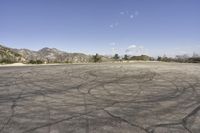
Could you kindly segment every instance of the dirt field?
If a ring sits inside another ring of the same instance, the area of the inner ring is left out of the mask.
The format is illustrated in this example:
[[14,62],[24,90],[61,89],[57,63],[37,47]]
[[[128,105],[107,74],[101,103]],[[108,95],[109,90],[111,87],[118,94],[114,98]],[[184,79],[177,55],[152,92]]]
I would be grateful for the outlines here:
[[200,64],[187,64],[165,63],[146,63],[142,62],[140,63],[118,64],[100,64],[78,65],[42,66],[0,67],[0,133],[200,133]]

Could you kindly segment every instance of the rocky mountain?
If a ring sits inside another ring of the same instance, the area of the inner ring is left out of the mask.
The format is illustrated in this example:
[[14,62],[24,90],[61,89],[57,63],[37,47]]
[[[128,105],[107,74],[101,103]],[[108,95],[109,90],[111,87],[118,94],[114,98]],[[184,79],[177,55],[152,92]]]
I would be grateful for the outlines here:
[[9,63],[18,62],[22,60],[22,58],[21,54],[20,54],[12,49],[4,46],[2,45],[0,45],[0,63]]
[[91,56],[80,53],[68,53],[64,51],[59,50],[55,48],[48,48],[46,47],[41,49],[37,51],[33,51],[28,49],[14,49],[6,47],[2,45],[0,45],[0,63],[9,63],[18,62],[29,63],[30,61],[34,62],[35,61],[39,61],[43,63],[85,63],[90,61],[91,57]]

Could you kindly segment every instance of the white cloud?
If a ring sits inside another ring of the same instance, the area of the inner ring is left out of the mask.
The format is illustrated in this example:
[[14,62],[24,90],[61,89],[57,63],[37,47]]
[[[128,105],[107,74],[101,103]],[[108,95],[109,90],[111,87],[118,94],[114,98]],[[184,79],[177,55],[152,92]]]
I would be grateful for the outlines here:
[[135,12],[129,15],[130,19],[132,19],[138,16],[139,14],[138,10],[137,12],[136,10]]
[[124,12],[120,12],[120,15],[124,15],[126,13]]
[[115,48],[111,48],[113,54],[117,53],[118,50]]
[[114,42],[113,42],[108,45],[114,46],[117,44]]
[[124,17],[122,18],[121,16],[119,20],[115,22],[110,24],[109,27],[113,29],[114,28],[118,27],[119,26],[119,22],[120,22],[124,21],[121,19],[127,19],[125,20],[130,19],[134,20],[139,14],[139,11],[135,10],[130,11],[128,10],[124,10],[126,11],[122,11],[118,14]]
[[144,47],[140,45],[141,46],[131,45],[124,51],[128,54],[137,55],[148,54],[148,50],[144,48]]
[[112,24],[111,23],[110,28],[114,28],[118,26],[119,24],[119,22],[116,22]]
[[136,48],[136,45],[131,45],[127,48],[130,49]]
[[139,14],[138,10],[137,12],[136,10],[134,13],[135,16],[138,16]]
[[141,49],[145,48],[142,46],[141,46],[137,46]]
[[112,24],[111,23],[110,28],[114,28],[114,25]]
[[133,13],[132,15],[131,13],[130,18],[133,19],[134,17]]

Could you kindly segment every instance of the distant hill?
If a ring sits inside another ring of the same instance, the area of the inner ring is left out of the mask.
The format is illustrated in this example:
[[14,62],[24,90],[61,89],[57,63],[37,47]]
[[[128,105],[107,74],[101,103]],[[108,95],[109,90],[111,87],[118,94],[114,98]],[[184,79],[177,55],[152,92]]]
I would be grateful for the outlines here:
[[[30,63],[34,64],[49,63],[82,63],[95,62],[94,59],[95,56],[83,54],[84,53],[70,53],[56,49],[57,48],[50,48],[46,47],[41,49],[37,51],[35,51],[27,49],[21,49],[9,48],[5,46],[1,45],[0,46],[0,63]],[[146,55],[142,55],[140,56],[133,56],[127,57],[127,60],[145,60],[143,61],[153,60],[153,58]],[[116,61],[113,57],[98,55],[99,59],[100,58],[99,62],[105,62],[112,61]]]
[[43,63],[80,63],[89,62],[91,57],[91,56],[80,53],[69,53],[59,50],[55,48],[48,48],[46,47],[41,49],[37,51],[33,51],[28,49],[16,49],[5,47],[7,46],[0,45],[0,63],[11,63],[18,62],[29,63],[30,61],[34,62],[35,61],[39,61]]
[[0,63],[11,63],[20,62],[22,59],[22,55],[10,48],[6,47],[2,45],[0,45]]
[[42,62],[51,63],[63,63],[65,62],[70,63],[74,63],[89,62],[89,58],[90,56],[80,53],[69,53],[62,51],[59,50],[55,48],[50,48],[44,47],[46,48],[43,48],[38,51],[33,51],[26,49],[15,49],[16,52],[22,55],[23,58],[24,56],[25,61],[36,60],[41,60]]

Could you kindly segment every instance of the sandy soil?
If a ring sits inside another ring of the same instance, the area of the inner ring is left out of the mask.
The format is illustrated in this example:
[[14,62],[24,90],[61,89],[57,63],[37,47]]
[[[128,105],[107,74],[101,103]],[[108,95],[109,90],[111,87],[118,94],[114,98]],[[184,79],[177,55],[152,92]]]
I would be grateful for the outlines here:
[[150,62],[146,63],[142,62],[138,63],[110,64],[71,65],[49,66],[33,66],[11,67],[0,67],[0,133],[199,133],[200,129],[200,64],[185,64]]
[[14,63],[12,64],[0,64],[0,67],[4,66],[8,67],[6,66],[23,66],[27,64],[19,63]]
[[14,63],[12,64],[0,64],[0,67],[12,67],[16,66],[14,67],[21,66],[46,66],[59,65],[67,65],[63,63],[64,64],[60,63],[46,64],[28,64],[18,63]]

